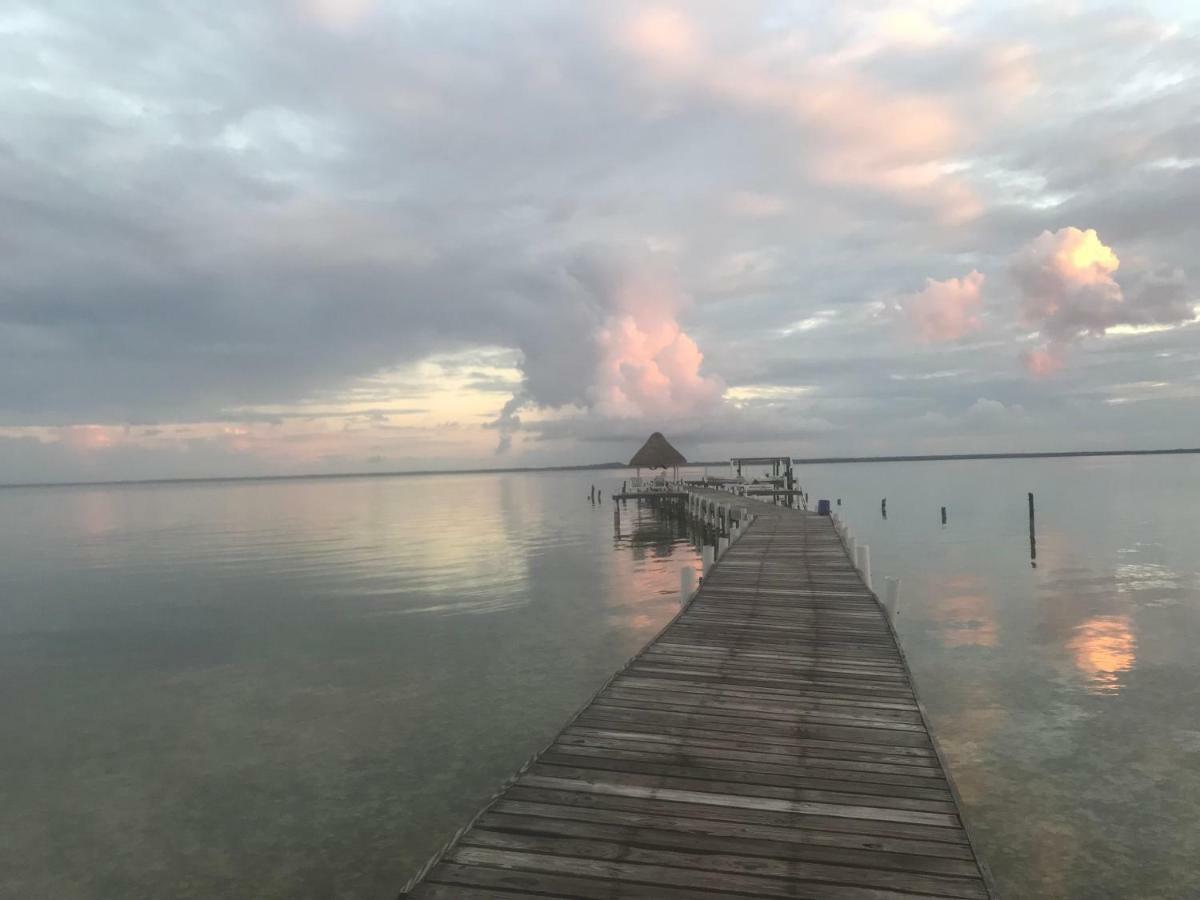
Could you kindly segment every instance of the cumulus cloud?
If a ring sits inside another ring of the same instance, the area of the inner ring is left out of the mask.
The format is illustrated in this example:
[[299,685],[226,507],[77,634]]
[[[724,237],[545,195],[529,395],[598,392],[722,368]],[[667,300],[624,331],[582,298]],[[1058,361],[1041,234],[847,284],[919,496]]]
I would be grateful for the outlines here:
[[900,303],[910,323],[921,340],[928,342],[950,341],[959,339],[983,327],[979,315],[981,308],[981,292],[986,277],[974,270],[962,278],[952,278],[940,281],[929,278],[921,291],[901,297]]
[[1054,232],[1045,231],[1014,255],[1009,269],[1020,293],[1020,313],[1023,325],[1037,331],[1046,343],[1024,354],[1023,361],[1033,375],[1049,375],[1061,369],[1069,346],[1088,336],[1100,337],[1118,325],[1173,325],[1192,320],[1194,312],[1186,297],[1186,283],[1181,270],[1145,274],[1133,293],[1128,296],[1114,276],[1121,264],[1113,248],[1103,243],[1095,230],[1066,227]]
[[596,412],[609,417],[632,418],[654,415],[686,415],[719,402],[725,387],[719,378],[701,373],[703,355],[693,339],[681,330],[676,316],[685,299],[670,285],[640,278],[622,287],[617,299],[617,310],[608,317],[597,337],[599,360],[596,383],[589,393]]
[[1055,341],[1069,341],[1086,334],[1103,335],[1106,329],[1120,321],[1123,315],[1124,296],[1113,276],[1120,264],[1115,251],[1100,241],[1096,231],[1067,227],[1055,232],[1046,231],[1016,253],[1011,263],[1011,272],[1021,294],[1020,312],[1024,323]]
[[[637,271],[621,273],[609,272],[591,281],[594,327],[573,332],[555,331],[555,337],[562,342],[562,351],[551,356],[527,354],[522,363],[526,380],[489,426],[499,432],[498,455],[510,451],[514,434],[524,427],[519,412],[525,408],[558,409],[569,406],[587,411],[603,421],[622,419],[671,419],[711,408],[722,401],[725,385],[718,376],[702,373],[703,353],[679,323],[679,315],[689,300],[670,279]],[[578,386],[572,392],[562,389],[567,383]],[[548,384],[555,384],[555,391],[546,390]]]

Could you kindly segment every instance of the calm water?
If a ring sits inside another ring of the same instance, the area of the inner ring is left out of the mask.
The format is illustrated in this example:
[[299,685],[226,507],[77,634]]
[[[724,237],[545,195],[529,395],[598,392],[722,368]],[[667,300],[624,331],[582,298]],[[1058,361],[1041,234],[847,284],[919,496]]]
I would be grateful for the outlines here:
[[[839,498],[858,537],[870,544],[877,589],[886,574],[901,577],[898,630],[918,687],[966,805],[969,824],[1005,898],[1200,898],[1200,457],[1191,457],[989,461],[812,467],[804,473],[810,494]],[[1026,491],[1037,495],[1037,569],[1030,566]],[[948,526],[940,525],[941,505],[948,506]],[[879,516],[882,497],[887,497],[888,520]]]
[[614,535],[611,501],[590,505],[587,476],[542,474],[0,491],[0,896],[7,898],[393,898],[408,876],[532,753],[546,744],[568,716],[676,611],[680,566],[697,560],[686,539],[650,513],[627,508],[620,539]]
[[[617,536],[610,501],[593,508],[585,496],[594,481],[608,496],[621,475],[537,474],[0,491],[0,896],[75,898],[196,897],[391,898],[405,878],[631,654],[675,612],[679,567],[696,563],[686,535],[646,510],[627,507]],[[1199,458],[1184,457],[824,466],[802,472],[811,497],[843,498],[842,512],[872,549],[875,577],[902,577],[899,630],[919,687],[964,798],[971,827],[1007,898],[1200,897],[1200,559]],[[1038,568],[1030,566],[1025,495],[1038,495]]]

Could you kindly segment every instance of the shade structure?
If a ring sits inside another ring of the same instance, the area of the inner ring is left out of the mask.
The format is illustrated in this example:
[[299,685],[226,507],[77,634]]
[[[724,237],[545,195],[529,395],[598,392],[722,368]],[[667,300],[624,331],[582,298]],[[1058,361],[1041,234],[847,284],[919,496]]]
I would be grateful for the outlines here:
[[668,442],[666,438],[659,432],[654,432],[631,459],[629,466],[636,468],[664,469],[673,468],[686,464],[686,458]]

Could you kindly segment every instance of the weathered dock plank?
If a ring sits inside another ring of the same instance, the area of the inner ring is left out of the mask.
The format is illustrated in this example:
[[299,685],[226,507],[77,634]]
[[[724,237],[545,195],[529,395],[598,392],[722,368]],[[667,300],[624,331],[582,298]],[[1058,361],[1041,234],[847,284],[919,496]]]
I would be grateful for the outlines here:
[[828,518],[747,500],[758,516],[710,574],[690,605],[607,685],[445,851],[406,895],[414,900],[533,897],[710,900],[725,897],[832,898],[836,900],[897,900],[934,897],[985,900],[991,896],[890,627],[878,602],[855,570]]

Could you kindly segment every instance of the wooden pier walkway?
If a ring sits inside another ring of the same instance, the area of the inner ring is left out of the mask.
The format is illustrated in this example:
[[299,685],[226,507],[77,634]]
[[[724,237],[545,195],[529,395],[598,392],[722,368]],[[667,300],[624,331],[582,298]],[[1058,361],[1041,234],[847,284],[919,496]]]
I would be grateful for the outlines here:
[[989,889],[968,838],[889,623],[853,567],[828,518],[713,492],[711,498],[750,506],[758,516],[721,560],[687,608],[610,682],[443,854],[405,896],[417,900],[535,897],[666,900],[771,897],[847,900],[900,900],[904,898],[990,898]]

